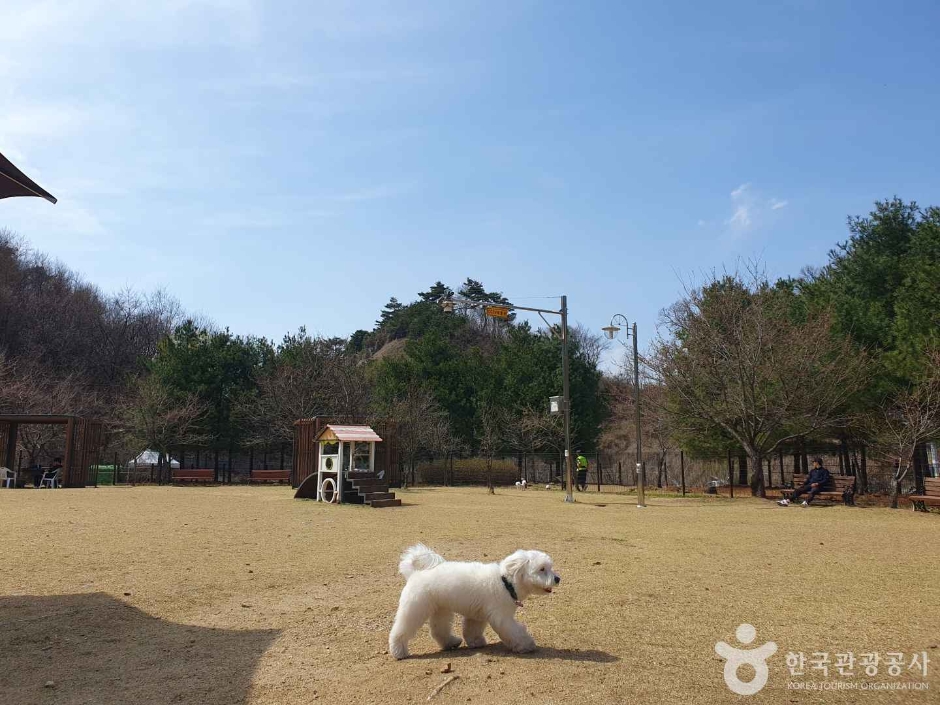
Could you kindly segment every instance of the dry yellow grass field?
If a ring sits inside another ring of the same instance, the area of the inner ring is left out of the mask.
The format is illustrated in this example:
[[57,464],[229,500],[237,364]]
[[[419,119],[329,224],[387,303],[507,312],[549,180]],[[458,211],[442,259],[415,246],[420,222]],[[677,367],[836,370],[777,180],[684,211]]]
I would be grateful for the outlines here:
[[[940,667],[940,516],[873,508],[786,508],[751,499],[652,497],[646,510],[637,510],[633,496],[589,493],[566,506],[559,491],[503,489],[493,496],[478,488],[408,490],[400,493],[407,506],[383,510],[295,501],[286,487],[143,487],[0,492],[0,703],[99,703],[423,703],[443,680],[447,663],[458,677],[432,698],[435,703],[504,703],[939,702]],[[440,653],[425,630],[412,644],[413,658],[397,663],[384,652],[402,581],[396,572],[399,550],[421,540],[453,560],[497,560],[518,547],[536,547],[551,553],[564,580],[555,594],[527,602],[520,615],[541,647],[534,655],[513,656],[496,643],[482,650]],[[883,663],[876,678],[809,675],[790,678],[785,653],[837,652],[928,653],[928,675],[889,676]],[[766,688],[751,699],[733,695],[726,686],[714,644],[720,639],[736,646],[735,628],[746,621],[758,628],[754,646],[772,639],[778,646]],[[928,691],[812,691],[787,689],[789,681],[927,683]]]

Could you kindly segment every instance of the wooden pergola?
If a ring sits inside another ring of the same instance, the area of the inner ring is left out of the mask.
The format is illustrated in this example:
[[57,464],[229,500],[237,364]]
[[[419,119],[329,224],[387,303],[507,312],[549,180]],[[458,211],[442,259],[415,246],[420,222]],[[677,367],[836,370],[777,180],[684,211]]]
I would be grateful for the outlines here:
[[100,421],[69,415],[0,415],[0,461],[6,467],[15,468],[18,436],[20,426],[29,425],[61,425],[65,427],[65,443],[61,481],[63,487],[85,487],[92,476],[91,468],[100,463],[100,455],[103,443],[103,426]]

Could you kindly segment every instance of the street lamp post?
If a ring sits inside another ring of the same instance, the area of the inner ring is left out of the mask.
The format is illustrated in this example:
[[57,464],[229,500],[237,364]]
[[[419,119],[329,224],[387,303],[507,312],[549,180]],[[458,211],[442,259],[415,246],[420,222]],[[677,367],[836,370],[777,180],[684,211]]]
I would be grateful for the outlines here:
[[609,326],[602,328],[609,339],[613,340],[621,329],[613,322],[619,318],[627,329],[625,333],[626,337],[633,336],[633,359],[635,394],[636,420],[636,461],[637,483],[637,506],[641,508],[645,507],[645,466],[642,455],[642,439],[640,393],[637,324],[633,323],[631,332],[627,318],[621,314],[615,314],[612,318]]
[[545,314],[559,315],[561,319],[561,327],[563,390],[562,409],[564,424],[565,448],[565,473],[566,493],[565,502],[575,502],[572,490],[573,484],[572,461],[570,430],[570,393],[568,352],[567,297],[563,294],[560,298],[560,310],[555,310],[518,306],[507,303],[473,301],[444,296],[438,302],[445,313],[453,313],[457,305],[467,308],[483,308],[489,315],[505,318],[510,310],[519,310]]

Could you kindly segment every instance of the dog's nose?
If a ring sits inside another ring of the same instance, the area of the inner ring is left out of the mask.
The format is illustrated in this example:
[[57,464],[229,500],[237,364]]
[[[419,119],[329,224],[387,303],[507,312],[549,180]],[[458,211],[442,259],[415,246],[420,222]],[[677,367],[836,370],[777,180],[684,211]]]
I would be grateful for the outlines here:
[[560,576],[556,575],[554,577],[554,582],[556,585],[560,583],[561,581],[561,580]]

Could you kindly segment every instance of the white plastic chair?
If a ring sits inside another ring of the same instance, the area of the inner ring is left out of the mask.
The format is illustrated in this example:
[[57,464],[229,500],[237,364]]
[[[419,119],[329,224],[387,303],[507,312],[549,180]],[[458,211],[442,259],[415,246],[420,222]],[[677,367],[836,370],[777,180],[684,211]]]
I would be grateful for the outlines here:
[[54,489],[58,487],[58,481],[60,470],[46,470],[44,473],[39,485],[39,489],[47,486]]
[[0,467],[0,483],[8,489],[15,486],[15,472],[5,467]]

